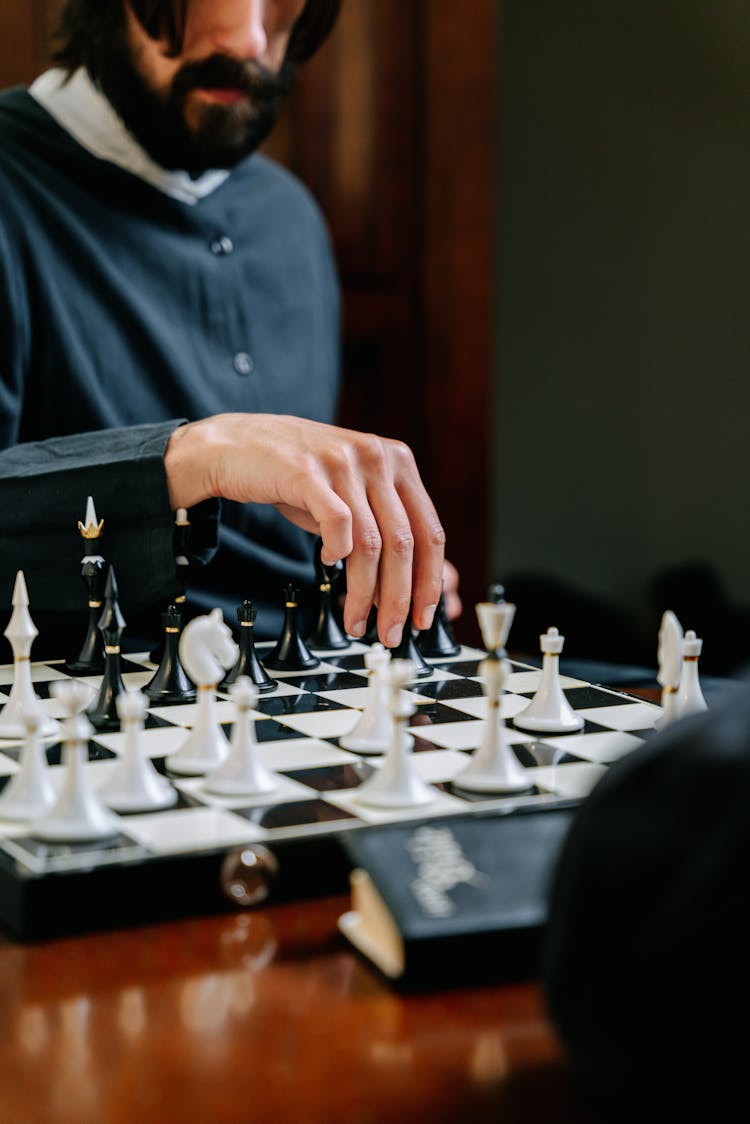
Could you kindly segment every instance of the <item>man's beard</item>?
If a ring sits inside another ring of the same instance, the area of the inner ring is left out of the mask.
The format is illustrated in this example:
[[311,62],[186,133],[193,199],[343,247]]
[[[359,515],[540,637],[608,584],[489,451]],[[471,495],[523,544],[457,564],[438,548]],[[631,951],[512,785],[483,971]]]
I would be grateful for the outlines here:
[[[185,64],[179,69],[165,94],[150,88],[135,67],[124,33],[114,35],[106,50],[106,58],[99,60],[96,78],[101,89],[130,132],[156,163],[165,168],[185,170],[195,177],[212,168],[231,168],[260,146],[275,124],[283,97],[290,87],[294,71],[294,65],[285,61],[278,75],[254,61],[243,62],[218,54],[207,59]],[[246,96],[230,104],[202,102],[192,106],[192,124],[187,123],[186,104],[190,91],[199,88],[238,89]]]

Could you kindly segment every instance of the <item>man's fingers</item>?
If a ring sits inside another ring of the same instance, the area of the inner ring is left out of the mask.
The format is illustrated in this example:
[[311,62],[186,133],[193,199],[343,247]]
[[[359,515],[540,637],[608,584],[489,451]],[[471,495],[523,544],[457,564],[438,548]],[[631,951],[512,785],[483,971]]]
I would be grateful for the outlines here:
[[312,518],[312,526],[308,525],[306,529],[316,529],[322,540],[321,559],[325,565],[332,565],[336,562],[349,556],[353,548],[353,512],[349,503],[332,489],[326,481],[311,473],[305,489],[305,505]]
[[455,566],[446,558],[443,569],[443,584],[444,606],[447,619],[452,621],[461,616],[463,609],[462,602],[458,592],[459,586],[459,575]]
[[413,531],[406,512],[395,489],[381,489],[371,500],[374,513],[381,531],[382,543],[378,580],[378,636],[387,648],[396,647],[401,641],[404,625],[412,604],[414,541]]
[[445,535],[434,507],[425,490],[415,469],[414,474],[408,474],[399,483],[399,493],[414,536],[413,566],[411,595],[412,603],[412,618],[415,628],[422,630],[430,627],[443,587]]
[[344,615],[344,626],[351,636],[362,636],[378,590],[378,637],[391,649],[400,643],[404,624],[411,608],[413,625],[420,630],[430,627],[443,585],[444,535],[436,511],[423,486],[411,451],[403,443],[348,431],[324,430],[318,449],[309,441],[303,459],[297,458],[293,473],[278,481],[283,494],[278,496],[277,506],[298,525],[318,532],[323,540],[322,560],[328,564],[347,559],[347,593]]

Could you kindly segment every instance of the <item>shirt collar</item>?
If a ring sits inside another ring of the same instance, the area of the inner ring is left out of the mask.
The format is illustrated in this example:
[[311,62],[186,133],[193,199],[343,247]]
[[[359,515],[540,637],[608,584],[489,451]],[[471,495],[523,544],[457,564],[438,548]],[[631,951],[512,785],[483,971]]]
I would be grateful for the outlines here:
[[224,169],[209,170],[194,180],[186,171],[169,171],[158,165],[135,140],[109,102],[91,80],[85,68],[78,68],[66,82],[67,72],[60,68],[53,68],[40,75],[29,88],[29,93],[79,144],[96,157],[106,160],[135,175],[159,190],[181,202],[193,205],[222,185],[230,173]]

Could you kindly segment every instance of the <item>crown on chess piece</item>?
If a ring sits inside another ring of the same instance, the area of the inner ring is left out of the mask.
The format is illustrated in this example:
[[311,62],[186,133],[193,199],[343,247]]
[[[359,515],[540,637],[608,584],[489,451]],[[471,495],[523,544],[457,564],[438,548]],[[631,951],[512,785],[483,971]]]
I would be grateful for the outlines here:
[[87,540],[94,540],[101,536],[104,524],[104,520],[97,520],[97,515],[94,505],[93,498],[88,496],[85,517],[85,523],[78,521],[78,530],[82,537]]

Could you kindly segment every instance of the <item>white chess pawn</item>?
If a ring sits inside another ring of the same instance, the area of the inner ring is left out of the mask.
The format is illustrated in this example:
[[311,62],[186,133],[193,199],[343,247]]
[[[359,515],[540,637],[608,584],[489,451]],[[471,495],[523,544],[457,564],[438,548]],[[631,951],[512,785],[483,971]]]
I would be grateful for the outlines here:
[[229,692],[236,706],[236,716],[232,732],[229,755],[223,763],[206,777],[204,785],[207,791],[220,795],[253,797],[272,792],[279,785],[274,776],[259,760],[253,721],[249,714],[257,701],[258,690],[248,676],[240,676]]
[[528,706],[513,718],[514,726],[524,730],[548,734],[575,732],[584,726],[584,719],[572,709],[561,688],[559,672],[559,657],[565,640],[554,626],[539,638],[543,655],[542,678],[538,689]]
[[658,669],[657,680],[662,689],[661,695],[662,715],[655,724],[656,728],[660,729],[670,724],[677,716],[677,693],[679,689],[683,662],[683,646],[684,638],[683,629],[673,611],[667,609],[662,616],[659,630],[657,655]]
[[88,739],[93,732],[93,727],[81,711],[90,699],[90,691],[84,683],[62,680],[51,685],[51,690],[62,706],[66,716],[62,724],[63,758],[64,777],[57,799],[50,809],[31,824],[30,834],[33,838],[52,843],[74,843],[102,841],[118,836],[119,822],[94,793],[86,768]]
[[701,688],[698,670],[698,663],[702,648],[702,640],[697,638],[694,630],[688,630],[685,634],[682,646],[682,666],[678,691],[675,702],[675,718],[681,718],[709,709]]
[[144,694],[139,691],[127,691],[117,696],[116,705],[124,736],[124,745],[118,761],[105,785],[98,790],[98,794],[107,806],[119,813],[145,812],[170,807],[177,802],[177,794],[169,781],[158,772],[144,750],[142,734],[148,703]]
[[0,713],[0,738],[22,738],[26,731],[23,714],[35,709],[39,715],[39,735],[44,738],[56,735],[59,731],[59,724],[46,714],[34,690],[31,677],[30,654],[33,643],[38,633],[29,613],[29,599],[23,572],[17,571],[12,599],[13,612],[4,633],[10,642],[14,658],[14,678],[9,699]]
[[476,605],[476,612],[484,645],[488,653],[494,654],[496,658],[501,658],[505,647],[515,614],[516,607],[513,603],[502,601],[500,602],[481,602]]
[[39,736],[39,714],[36,707],[22,714],[25,725],[26,735],[19,761],[20,768],[10,779],[0,797],[0,819],[21,820],[32,820],[44,814],[54,803],[54,790],[50,779],[45,752]]
[[356,791],[356,801],[380,809],[397,809],[423,806],[436,800],[436,790],[422,779],[415,767],[413,755],[407,737],[406,723],[417,707],[403,689],[415,678],[416,666],[413,661],[394,659],[384,672],[389,692],[389,705],[392,717],[392,731],[390,748],[382,764]]
[[[365,655],[365,663],[369,671],[368,682],[369,689],[365,708],[349,733],[339,738],[339,744],[342,748],[363,754],[380,754],[388,751],[392,738],[392,718],[388,701],[388,685],[386,679],[386,672],[391,660],[390,652],[377,642]],[[404,736],[410,748],[413,744],[413,736],[404,730]]]
[[503,736],[504,726],[500,710],[503,687],[510,669],[506,659],[488,658],[481,663],[479,669],[488,703],[488,714],[481,743],[472,756],[467,766],[454,777],[454,784],[467,791],[500,794],[527,791],[532,787],[525,770]]
[[229,742],[215,716],[216,690],[225,673],[236,661],[239,650],[221,614],[221,610],[217,608],[207,615],[196,617],[185,626],[179,643],[179,656],[184,669],[197,688],[197,700],[195,724],[181,747],[166,759],[167,767],[173,772],[185,775],[198,775],[214,770],[225,760],[229,752]]

